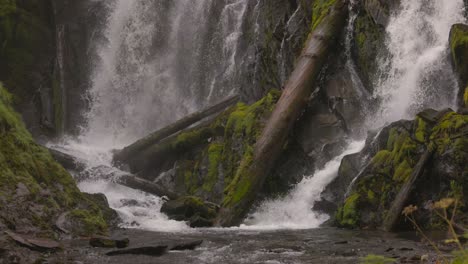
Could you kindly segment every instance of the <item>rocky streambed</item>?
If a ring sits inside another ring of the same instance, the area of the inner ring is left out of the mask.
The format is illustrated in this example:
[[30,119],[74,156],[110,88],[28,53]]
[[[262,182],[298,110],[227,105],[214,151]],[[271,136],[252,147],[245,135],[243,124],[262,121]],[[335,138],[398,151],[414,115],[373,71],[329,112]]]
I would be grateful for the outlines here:
[[[178,233],[169,233],[153,232],[130,229],[115,230],[113,236],[130,238],[129,249],[153,247],[158,248],[166,246],[166,249],[156,256],[150,256],[146,254],[129,254],[110,256],[105,255],[115,249],[96,248],[89,246],[89,239],[64,241],[64,250],[46,257],[44,263],[189,263],[361,263],[366,256],[373,254],[394,258],[397,263],[433,263],[435,257],[432,249],[419,241],[414,233],[406,233],[394,234],[365,230],[357,231],[332,228],[321,228],[305,230],[273,230],[269,231],[234,229],[194,229],[190,231]],[[176,245],[185,245],[195,243],[194,249],[180,250],[169,250]],[[200,240],[204,241],[198,246]]]

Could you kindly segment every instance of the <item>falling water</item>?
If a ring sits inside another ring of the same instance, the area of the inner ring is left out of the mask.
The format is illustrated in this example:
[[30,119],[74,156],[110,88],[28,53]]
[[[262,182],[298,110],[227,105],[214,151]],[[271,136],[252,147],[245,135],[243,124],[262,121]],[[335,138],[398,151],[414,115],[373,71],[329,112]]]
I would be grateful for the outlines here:
[[174,1],[152,0],[113,0],[106,2],[110,14],[107,19],[107,28],[102,33],[104,41],[99,45],[91,86],[89,90],[90,109],[86,114],[87,123],[78,139],[67,139],[61,146],[53,146],[86,162],[88,179],[79,183],[80,190],[92,193],[100,192],[106,194],[111,207],[118,211],[123,220],[123,226],[165,231],[182,230],[188,227],[184,223],[170,220],[159,212],[163,201],[158,197],[120,186],[110,181],[102,180],[100,175],[117,175],[122,172],[111,166],[112,149],[120,148],[145,135],[189,113],[199,109],[239,90],[236,72],[238,67],[237,54],[247,3],[245,0],[224,0]]
[[136,1],[118,0],[109,2],[112,13],[108,19],[108,28],[104,34],[107,40],[99,49],[98,67],[94,73],[92,86],[89,92],[91,107],[87,114],[88,123],[81,138],[95,145],[102,145],[111,148],[121,147],[183,116],[217,100],[237,90],[234,72],[236,65],[236,46],[239,40],[241,26],[246,6],[246,1],[215,1],[211,0],[189,1],[134,0]]
[[[368,128],[378,128],[390,122],[409,117],[414,116],[415,112],[427,106],[439,108],[454,105],[457,87],[456,81],[450,63],[448,53],[448,38],[451,25],[464,20],[463,15],[463,0],[413,0],[402,2],[399,12],[392,17],[386,30],[387,38],[386,47],[390,53],[389,58],[384,58],[380,66],[381,78],[375,81],[375,96],[382,100],[381,111],[368,116]],[[360,151],[363,146],[363,142],[352,142],[344,153],[327,163],[324,168],[317,171],[312,175],[306,177],[287,195],[278,199],[264,201],[244,224],[260,228],[314,228],[326,221],[329,217],[312,210],[314,203],[320,199],[320,194],[324,189],[337,175],[341,160],[346,155]],[[350,38],[355,16],[351,10],[346,41],[347,51],[349,59]],[[352,82],[355,89],[363,91],[360,80],[353,78]],[[353,74],[353,62],[348,59],[347,67]]]
[[457,84],[449,59],[448,37],[451,25],[464,21],[462,0],[414,0],[410,1],[402,1],[399,12],[392,17],[386,30],[387,38],[386,46],[390,54],[388,58],[383,58],[380,69],[382,74],[380,79],[375,81],[375,96],[382,99],[381,112],[369,119],[372,127],[378,127],[390,122],[405,118],[411,118],[417,112],[427,107],[438,108],[446,107],[455,105]]

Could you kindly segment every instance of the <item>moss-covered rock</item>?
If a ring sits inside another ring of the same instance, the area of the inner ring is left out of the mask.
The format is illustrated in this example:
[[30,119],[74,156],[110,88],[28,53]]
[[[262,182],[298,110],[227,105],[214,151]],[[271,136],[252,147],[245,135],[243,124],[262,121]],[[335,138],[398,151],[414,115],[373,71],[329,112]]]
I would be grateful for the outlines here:
[[366,3],[360,5],[359,13],[356,18],[354,26],[352,51],[360,76],[368,90],[371,90],[373,86],[372,83],[375,79],[378,73],[378,60],[379,56],[383,56],[385,36],[385,25],[377,23],[373,17],[373,13],[388,13],[389,11],[387,6],[382,7],[383,9],[379,11],[372,11],[375,9],[368,9],[366,5],[370,2],[381,2],[377,0],[375,1],[366,1]]
[[47,150],[35,142],[18,115],[11,107],[12,97],[0,84],[0,215],[0,229],[6,228],[15,230],[19,232],[25,231],[44,232],[50,236],[54,235],[53,228],[56,219],[62,214],[66,212],[83,228],[76,228],[72,234],[83,235],[95,233],[106,233],[107,225],[103,218],[102,209],[89,197],[80,192],[70,174],[55,161]]
[[453,64],[458,76],[460,84],[459,101],[460,106],[468,107],[468,42],[468,25],[462,24],[454,24],[451,29],[449,38]]
[[[451,195],[454,186],[461,186],[459,194],[468,192],[466,181],[468,174],[468,137],[466,133],[468,126],[468,116],[451,111],[439,113],[439,119],[435,122],[430,122],[420,117],[413,121],[399,121],[383,129],[375,141],[375,146],[371,147],[370,141],[360,155],[363,160],[369,154],[372,158],[360,166],[364,169],[355,182],[349,195],[344,201],[335,214],[336,225],[347,227],[380,227],[385,216],[396,196],[405,182],[409,179],[417,162],[426,149],[434,150],[433,160],[429,162],[421,179],[416,182],[415,188],[407,204],[414,204],[420,208],[418,220],[421,225],[428,228],[436,228],[437,218],[428,211],[427,203]],[[468,211],[463,206],[461,216]],[[400,227],[409,225],[401,222]],[[463,204],[468,202],[465,196]]]
[[176,176],[179,182],[183,181],[186,194],[195,195],[214,202],[219,203],[223,199],[225,190],[231,185],[236,178],[236,174],[239,169],[241,160],[246,156],[251,155],[252,147],[260,133],[266,118],[272,110],[279,97],[278,91],[273,91],[257,102],[251,105],[240,103],[228,110],[215,121],[212,126],[220,126],[224,128],[224,132],[221,136],[213,137],[210,143],[207,144],[202,151],[196,151],[191,155],[177,167]]
[[60,89],[54,89],[54,84],[58,83],[58,77],[54,75],[55,61],[55,34],[54,15],[52,2],[48,0],[33,0],[27,1],[5,0],[0,2],[0,79],[9,89],[13,96],[14,106],[22,115],[27,125],[35,135],[42,134],[50,135],[59,130],[62,105],[60,93]]

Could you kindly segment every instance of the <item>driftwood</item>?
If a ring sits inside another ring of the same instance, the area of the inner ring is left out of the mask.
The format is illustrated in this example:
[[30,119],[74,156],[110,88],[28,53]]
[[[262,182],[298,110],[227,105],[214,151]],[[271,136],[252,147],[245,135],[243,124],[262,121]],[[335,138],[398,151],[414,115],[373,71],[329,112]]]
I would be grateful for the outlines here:
[[215,105],[203,110],[196,112],[185,117],[168,126],[161,129],[149,135],[144,138],[139,140],[134,143],[115,153],[113,158],[115,164],[125,164],[136,155],[148,148],[158,143],[162,140],[182,130],[187,128],[196,123],[210,116],[220,112],[231,106],[235,104],[239,101],[239,96],[235,95],[227,98],[223,100]]
[[402,186],[399,192],[396,196],[389,210],[386,215],[386,218],[384,219],[383,228],[386,231],[392,231],[397,224],[400,217],[403,209],[406,204],[409,197],[416,181],[424,172],[424,169],[431,158],[433,153],[434,152],[428,149],[424,153],[419,160],[414,169],[410,177],[406,183]]
[[266,178],[282,151],[288,135],[295,122],[300,116],[306,106],[318,76],[335,41],[344,27],[347,16],[347,9],[346,2],[342,0],[337,0],[334,5],[330,8],[329,12],[316,28],[307,42],[304,49],[290,78],[286,84],[283,92],[265,127],[255,145],[253,153],[243,160],[238,170],[236,177],[228,188],[216,224],[220,226],[231,226],[240,224],[248,212],[255,198],[258,191],[262,186]]

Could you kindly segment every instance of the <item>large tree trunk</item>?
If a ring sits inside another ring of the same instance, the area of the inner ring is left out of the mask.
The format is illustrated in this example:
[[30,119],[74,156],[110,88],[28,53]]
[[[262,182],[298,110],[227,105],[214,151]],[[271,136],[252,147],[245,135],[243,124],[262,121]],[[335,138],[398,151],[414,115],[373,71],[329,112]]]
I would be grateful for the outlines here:
[[210,116],[220,112],[233,105],[239,101],[239,95],[234,95],[223,100],[217,104],[206,109],[196,112],[181,119],[172,124],[157,131],[145,137],[126,147],[120,151],[115,153],[113,159],[115,164],[126,164],[138,154],[148,148],[153,146],[158,143],[162,140],[182,130],[187,128],[192,125]]
[[251,155],[246,155],[239,168],[235,178],[228,188],[216,224],[220,226],[231,226],[240,224],[250,208],[267,175],[280,155],[290,130],[305,108],[317,78],[335,41],[344,27],[347,16],[347,7],[344,0],[337,0],[330,10],[328,14],[315,29],[305,47],[290,78],[286,84],[282,95],[256,144]]

